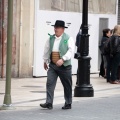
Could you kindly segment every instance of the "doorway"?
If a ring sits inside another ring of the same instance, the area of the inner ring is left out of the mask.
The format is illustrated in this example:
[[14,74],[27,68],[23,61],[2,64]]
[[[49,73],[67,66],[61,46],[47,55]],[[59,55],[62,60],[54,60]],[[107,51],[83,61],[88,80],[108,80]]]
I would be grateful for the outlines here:
[[[100,44],[102,37],[102,33],[103,29],[108,28],[108,24],[109,20],[108,18],[100,18],[99,21],[99,44]],[[98,50],[98,69],[100,69],[101,59],[101,53],[99,49]]]

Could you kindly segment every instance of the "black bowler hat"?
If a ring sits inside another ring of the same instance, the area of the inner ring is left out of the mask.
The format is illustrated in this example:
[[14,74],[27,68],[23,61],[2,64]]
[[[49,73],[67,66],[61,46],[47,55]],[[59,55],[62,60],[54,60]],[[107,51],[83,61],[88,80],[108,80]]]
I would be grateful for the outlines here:
[[69,28],[65,26],[65,22],[61,20],[56,20],[55,25],[51,25],[51,26],[58,27]]

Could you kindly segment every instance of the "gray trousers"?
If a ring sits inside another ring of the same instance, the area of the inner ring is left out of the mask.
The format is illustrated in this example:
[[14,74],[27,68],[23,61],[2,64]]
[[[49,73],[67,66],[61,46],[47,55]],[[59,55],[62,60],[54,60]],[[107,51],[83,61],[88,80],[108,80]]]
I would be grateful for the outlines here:
[[50,62],[49,68],[47,73],[47,77],[46,90],[47,88],[46,92],[47,96],[46,103],[50,103],[53,104],[54,95],[55,85],[56,87],[57,78],[59,77],[61,81],[64,88],[64,93],[65,103],[68,104],[72,104],[72,78],[71,67],[72,69],[71,65],[66,67],[62,66],[61,67],[57,67],[55,64],[51,63]]

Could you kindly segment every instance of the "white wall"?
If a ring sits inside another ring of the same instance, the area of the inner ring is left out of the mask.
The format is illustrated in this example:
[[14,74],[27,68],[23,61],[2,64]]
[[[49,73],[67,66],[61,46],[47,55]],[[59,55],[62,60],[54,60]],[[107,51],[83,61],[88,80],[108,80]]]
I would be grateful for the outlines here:
[[[49,11],[45,11],[39,10],[39,7],[37,3],[36,2],[35,19],[35,30],[34,47],[34,59],[33,72],[33,76],[46,76],[46,72],[43,68],[43,57],[42,59],[44,47],[46,40],[50,37],[47,35],[48,33],[52,34],[54,33],[53,28],[51,25],[55,23],[56,20],[63,20],[67,23],[71,23],[71,24],[68,29],[65,30],[66,34],[67,33],[75,39],[82,21],[82,14],[80,13],[65,12]],[[91,72],[97,72],[98,70],[98,50],[99,32],[99,18],[109,18],[109,28],[111,28],[111,29],[117,24],[116,15],[106,14],[89,14],[89,21],[90,27],[89,32],[90,36],[90,40],[89,47],[90,45],[89,51],[90,51],[89,53],[92,59],[91,62]],[[77,70],[77,59],[76,61],[73,57],[72,60],[73,68],[72,73],[75,74]],[[49,25],[45,22],[48,21],[52,22]]]

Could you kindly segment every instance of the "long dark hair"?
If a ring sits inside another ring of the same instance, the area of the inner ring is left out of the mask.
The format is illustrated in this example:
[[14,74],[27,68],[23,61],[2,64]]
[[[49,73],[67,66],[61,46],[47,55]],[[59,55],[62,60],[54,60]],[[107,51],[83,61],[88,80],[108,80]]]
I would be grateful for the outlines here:
[[111,31],[108,27],[107,29],[103,29],[103,37],[108,37],[107,34],[110,30]]

